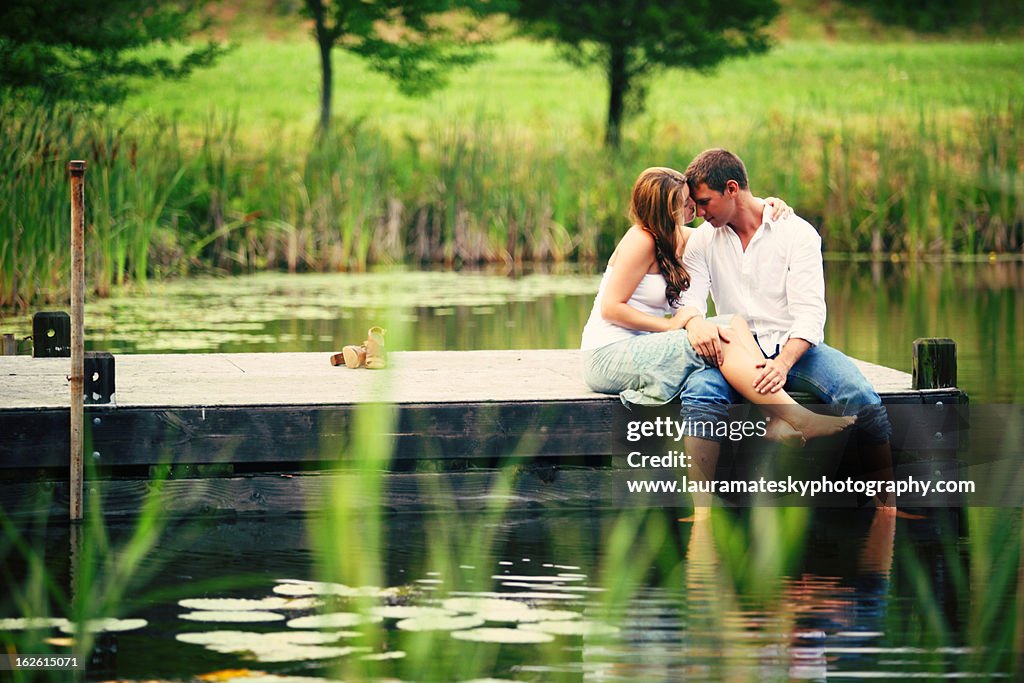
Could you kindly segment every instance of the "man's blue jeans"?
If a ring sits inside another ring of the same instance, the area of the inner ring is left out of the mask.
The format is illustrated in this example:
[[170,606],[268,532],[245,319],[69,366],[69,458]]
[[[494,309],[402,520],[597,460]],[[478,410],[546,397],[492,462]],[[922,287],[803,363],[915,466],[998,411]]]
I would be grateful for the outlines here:
[[[811,393],[822,403],[830,405],[835,414],[859,416],[856,426],[863,443],[883,443],[889,440],[891,429],[887,414],[877,393],[848,356],[821,342],[807,350],[789,372],[785,390]],[[742,397],[729,385],[717,367],[707,366],[701,370],[691,373],[684,383],[680,398],[682,403],[681,414],[683,421],[690,424],[712,422],[716,424],[727,419],[728,408],[743,401]],[[692,435],[702,437],[704,432],[698,432]]]

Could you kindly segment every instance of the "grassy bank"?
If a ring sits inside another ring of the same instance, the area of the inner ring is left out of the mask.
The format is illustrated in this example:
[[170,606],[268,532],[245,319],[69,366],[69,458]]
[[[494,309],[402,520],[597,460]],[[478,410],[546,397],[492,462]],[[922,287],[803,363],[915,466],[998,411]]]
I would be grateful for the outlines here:
[[89,116],[32,106],[0,104],[0,306],[21,306],[62,296],[67,269],[67,159],[87,159],[89,285],[101,294],[124,282],[211,269],[234,272],[362,269],[373,263],[597,259],[607,254],[624,227],[628,191],[637,173],[650,164],[682,167],[701,149],[718,144],[735,150],[748,161],[754,191],[782,196],[822,230],[826,249],[837,251],[974,254],[1018,251],[1024,242],[1023,107],[1016,67],[1024,56],[1022,44],[784,45],[768,56],[731,63],[715,74],[668,73],[652,83],[649,113],[631,123],[623,149],[615,154],[599,149],[604,92],[599,74],[575,71],[557,61],[551,48],[518,41],[498,46],[494,60],[454,77],[452,87],[426,100],[403,100],[390,85],[354,62],[339,59],[338,123],[331,136],[314,143],[309,134],[316,109],[315,58],[310,44],[260,42],[240,47],[222,65],[185,83],[159,85],[128,101],[121,111]]
[[[816,124],[829,124],[839,117],[848,122],[870,123],[880,118],[906,122],[915,118],[922,105],[935,115],[954,116],[990,103],[995,98],[1024,100],[1024,82],[1019,77],[1019,64],[1024,62],[1024,40],[1001,42],[838,42],[782,42],[765,55],[727,62],[710,74],[679,70],[657,75],[651,82],[648,112],[626,128],[626,135],[638,139],[655,135],[705,137],[741,132],[766,113]],[[423,99],[403,97],[392,83],[346,52],[335,52],[335,113],[341,121],[361,120],[392,132],[421,134],[439,122],[484,118],[527,131],[558,130],[561,135],[598,142],[601,138],[607,99],[606,83],[598,69],[575,69],[560,59],[554,46],[522,40],[512,40],[493,46],[490,58],[468,69],[451,73],[449,87]],[[319,74],[315,42],[301,35],[288,40],[246,39],[213,68],[193,74],[187,81],[153,83],[124,103],[121,113],[178,120],[184,127],[202,130],[212,112],[237,114],[244,141],[256,144],[270,133],[306,136],[312,132],[318,116]]]

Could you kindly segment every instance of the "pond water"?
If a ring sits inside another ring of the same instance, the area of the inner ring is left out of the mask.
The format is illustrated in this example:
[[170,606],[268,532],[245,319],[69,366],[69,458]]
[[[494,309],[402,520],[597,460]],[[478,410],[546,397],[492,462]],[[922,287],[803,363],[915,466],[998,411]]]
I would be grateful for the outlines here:
[[[715,511],[711,521],[678,522],[685,511],[666,509],[504,509],[500,495],[473,509],[454,499],[444,513],[398,513],[381,506],[348,510],[343,494],[324,516],[295,516],[90,523],[78,531],[58,524],[13,525],[0,515],[0,554],[6,590],[0,597],[0,618],[69,616],[69,584],[88,615],[124,619],[97,636],[86,679],[205,681],[447,680],[789,680],[939,678],[1018,678],[1021,525],[1017,509],[929,510],[923,520],[897,519],[868,510],[836,512],[789,507]],[[576,346],[600,277],[592,273],[533,273],[513,278],[487,273],[376,272],[365,274],[204,278],[160,285],[87,305],[88,347],[123,353],[298,351],[330,352],[363,339],[371,324],[386,324],[391,349],[571,348]],[[854,357],[909,371],[912,340],[921,336],[950,336],[958,342],[959,382],[975,403],[1021,403],[1024,268],[1018,263],[829,263],[827,340]],[[0,644],[26,652],[68,652],[68,640],[54,625],[26,632],[18,621],[0,621]],[[66,672],[15,672],[14,680],[69,680]],[[30,332],[30,315],[3,319],[0,331]],[[310,618],[325,612],[334,615],[326,625]]]
[[[330,546],[345,557],[350,578],[375,577],[374,583],[322,583],[325,547],[316,522],[299,517],[187,521],[153,532],[153,546],[129,576],[115,626],[131,629],[100,634],[92,651],[88,679],[285,681],[362,680],[438,681],[727,680],[791,681],[966,677],[1015,679],[1014,600],[1020,533],[1019,514],[1001,515],[990,509],[936,511],[925,520],[902,520],[870,512],[759,508],[743,512],[718,510],[709,522],[679,523],[675,510],[649,510],[634,516],[607,510],[508,513],[495,520],[398,513],[375,518],[380,542],[371,541],[372,534],[335,532]],[[25,535],[47,543],[49,572],[59,587],[69,581],[67,528]],[[94,588],[102,590],[117,572],[100,564],[91,575]],[[117,548],[133,531],[113,523],[106,529]],[[1,639],[23,644],[26,633],[9,629]],[[486,542],[475,546],[467,540],[486,525]]]
[[[370,324],[390,325],[389,348],[411,350],[576,348],[599,281],[599,273],[534,273],[512,278],[500,274],[396,271],[359,274],[262,275],[237,278],[202,278],[149,286],[148,290],[86,303],[86,348],[123,353],[183,353],[301,351],[331,352],[364,339]],[[1019,262],[908,263],[831,261],[826,264],[828,316],[826,341],[854,357],[907,371],[911,369],[911,346],[918,337],[951,337],[957,342],[959,382],[975,403],[1007,403],[1024,401],[1024,297],[1024,265]],[[31,314],[0,320],[1,331],[18,333],[19,339],[31,334]]]

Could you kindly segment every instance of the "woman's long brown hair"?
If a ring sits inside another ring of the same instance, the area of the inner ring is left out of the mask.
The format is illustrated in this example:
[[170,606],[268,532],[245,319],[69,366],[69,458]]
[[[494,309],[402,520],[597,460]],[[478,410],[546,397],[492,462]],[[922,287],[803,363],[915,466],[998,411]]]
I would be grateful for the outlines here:
[[655,256],[660,270],[666,281],[666,298],[672,306],[676,305],[682,292],[688,289],[690,283],[688,274],[677,256],[677,226],[681,219],[687,188],[685,176],[676,170],[662,167],[651,167],[642,172],[635,183],[632,192],[630,216],[635,223],[653,237],[655,242]]

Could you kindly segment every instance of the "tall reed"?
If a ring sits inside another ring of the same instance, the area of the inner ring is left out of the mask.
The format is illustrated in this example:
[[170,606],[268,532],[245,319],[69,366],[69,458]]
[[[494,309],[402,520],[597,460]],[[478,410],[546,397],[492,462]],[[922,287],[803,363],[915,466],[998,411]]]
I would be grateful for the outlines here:
[[[448,263],[596,260],[608,254],[626,226],[627,193],[637,173],[648,165],[684,166],[707,143],[658,131],[626,141],[619,153],[607,152],[576,133],[554,130],[524,130],[487,117],[429,124],[424,133],[384,131],[357,119],[313,140],[272,139],[258,145],[241,142],[236,117],[210,117],[197,140],[171,122],[112,119],[7,102],[0,108],[0,307],[19,307],[64,296],[67,264],[65,164],[69,158],[87,159],[88,278],[95,292],[149,277],[212,270],[231,272],[362,270],[375,263]],[[737,127],[728,145],[747,160],[755,193],[781,196],[821,230],[827,250],[846,252],[900,252],[910,256],[1020,251],[1024,243],[1024,181],[1022,175],[1024,104],[995,101],[957,117],[932,114],[922,102],[911,123],[895,118],[808,123],[804,117],[773,114]]]

